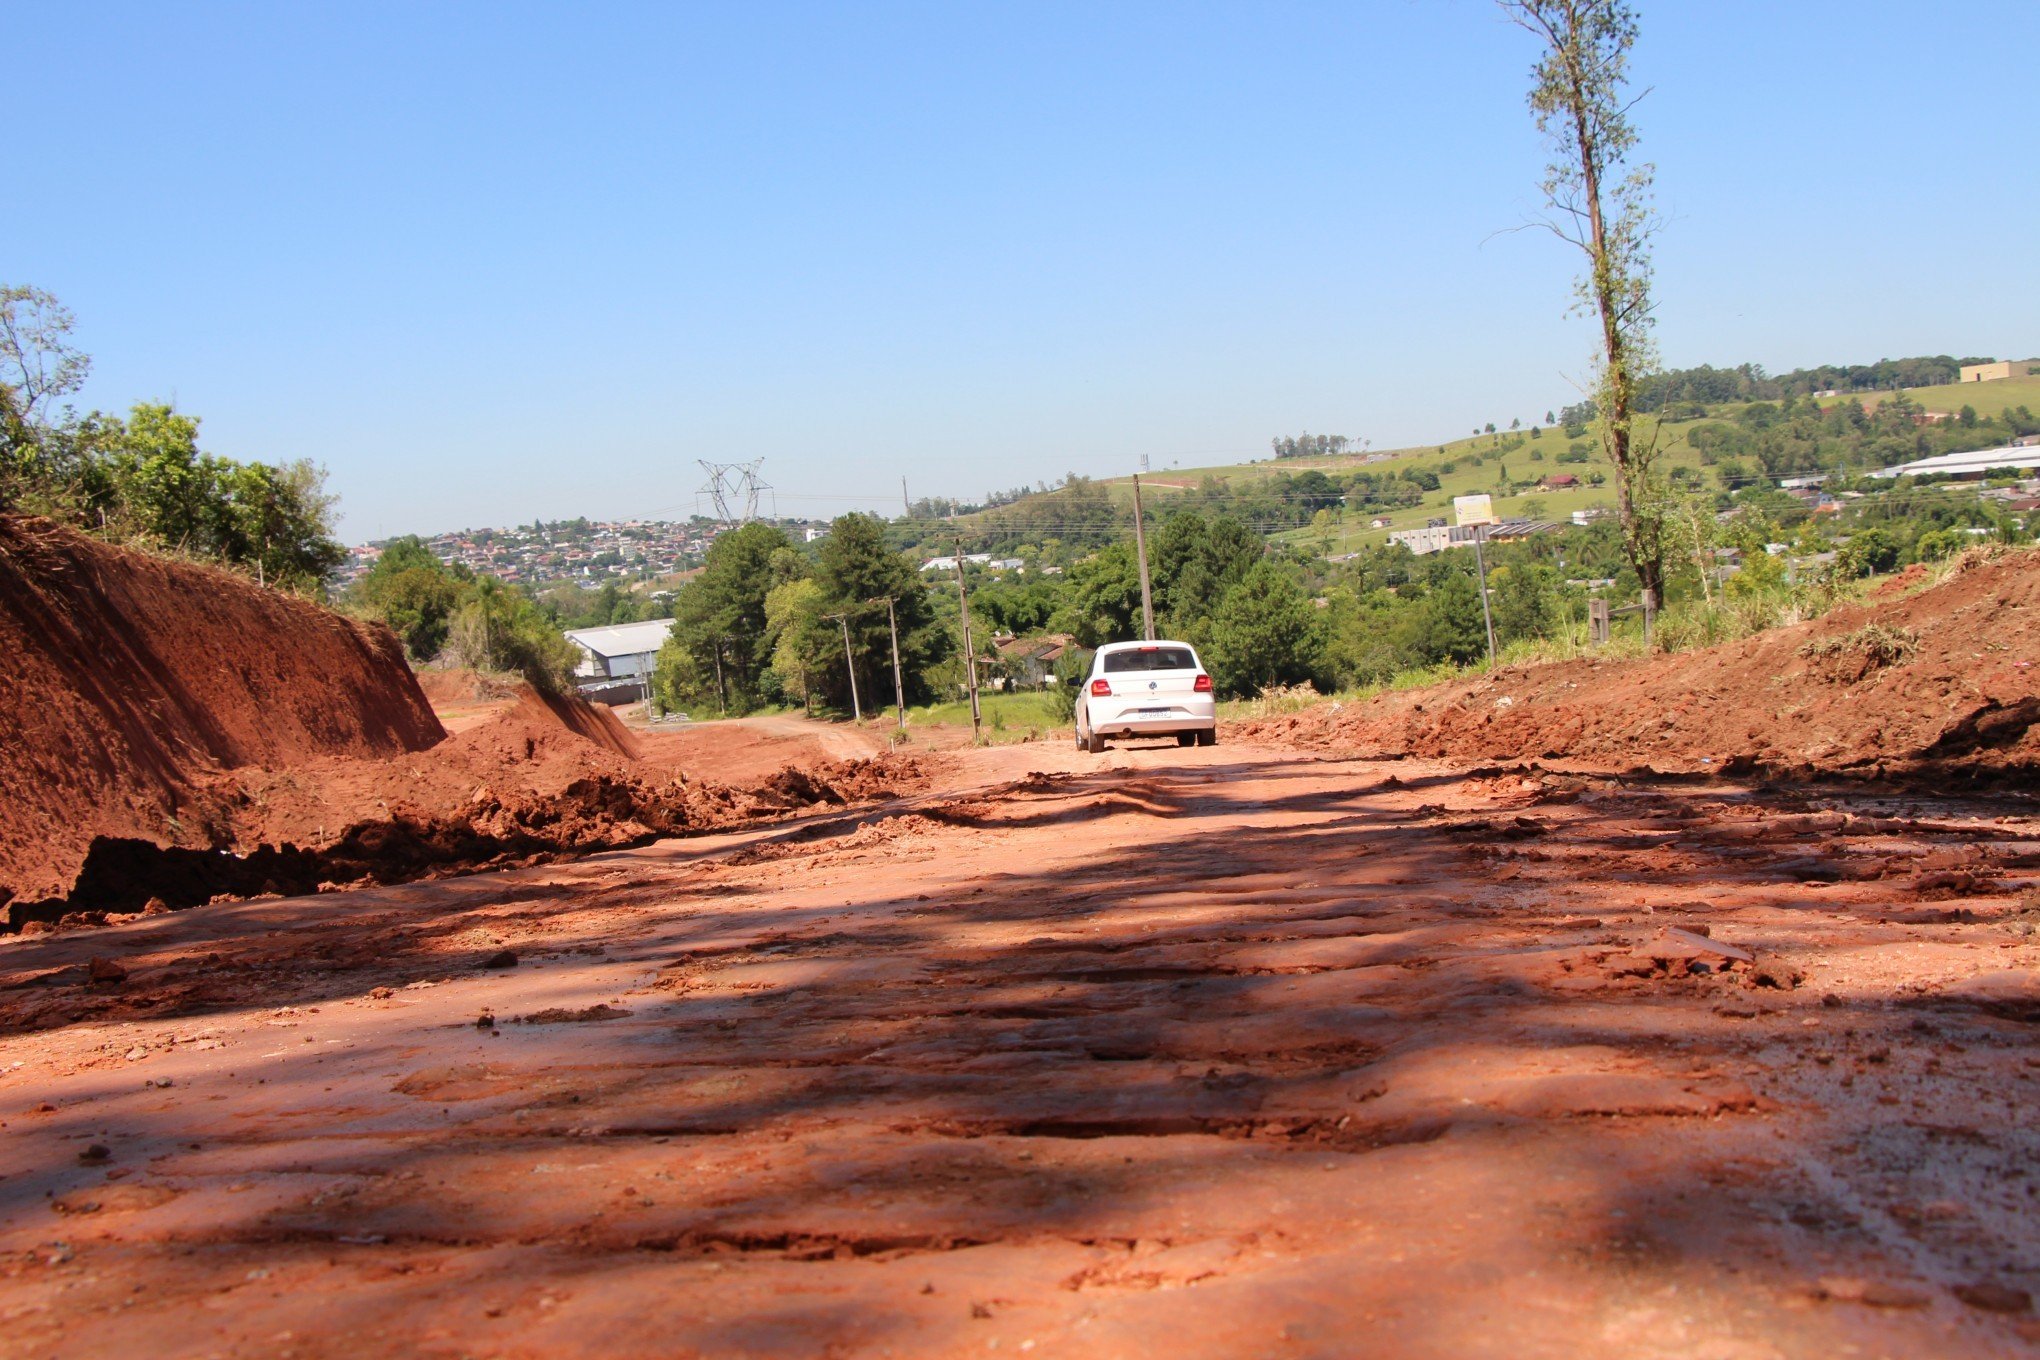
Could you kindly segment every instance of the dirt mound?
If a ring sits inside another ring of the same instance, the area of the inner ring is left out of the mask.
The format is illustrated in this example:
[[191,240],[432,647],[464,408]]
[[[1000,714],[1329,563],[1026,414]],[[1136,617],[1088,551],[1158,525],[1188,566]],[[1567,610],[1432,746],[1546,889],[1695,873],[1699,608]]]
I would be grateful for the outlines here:
[[260,589],[228,573],[124,552],[35,520],[0,517],[0,647],[13,663],[0,674],[0,783],[10,799],[0,831],[0,902],[12,927],[67,915],[195,905],[218,897],[309,893],[331,883],[388,882],[599,849],[900,792],[924,780],[915,761],[886,758],[791,766],[749,788],[699,779],[668,761],[644,759],[638,741],[609,710],[513,681],[454,670],[429,674],[430,695],[460,717],[450,737],[390,633]]
[[402,882],[642,844],[661,837],[742,825],[810,808],[893,796],[922,787],[927,773],[919,758],[893,755],[786,770],[755,788],[739,788],[662,771],[576,729],[577,700],[555,704],[527,689],[514,704],[428,750],[385,759],[328,758],[277,769],[251,768],[214,774],[197,797],[212,809],[213,849],[166,846],[144,836],[103,836],[93,841],[75,881],[63,895],[12,903],[9,924],[56,920],[78,912],[133,913],[153,902],[179,909],[227,897],[307,894],[335,885]]
[[641,751],[635,738],[609,708],[592,704],[576,695],[551,694],[524,686],[517,699],[515,714],[518,720],[535,724],[551,721],[598,746],[631,759],[641,758]]
[[526,682],[513,675],[482,672],[463,667],[427,667],[416,671],[421,690],[434,709],[491,703],[514,699]]
[[1975,780],[2029,775],[2040,761],[2040,553],[2019,551],[1978,565],[1920,593],[1840,608],[1817,621],[1690,653],[1621,662],[1588,660],[1499,670],[1491,675],[1243,724],[1238,736],[1318,749],[1459,759],[1558,759],[1607,767],[1689,772],[1753,770]]
[[271,769],[334,756],[377,759],[425,749],[445,737],[390,633],[265,589],[230,573],[120,550],[32,517],[0,518],[0,739],[0,782],[8,801],[0,827],[0,902],[68,888],[96,837],[135,837],[196,846],[212,845],[214,808],[199,788],[216,772],[245,768]]
[[645,755],[639,742],[609,708],[591,704],[578,695],[543,693],[518,676],[484,673],[464,668],[428,669],[418,672],[419,685],[448,732],[459,733],[510,717],[539,729],[559,726],[620,755],[639,760]]

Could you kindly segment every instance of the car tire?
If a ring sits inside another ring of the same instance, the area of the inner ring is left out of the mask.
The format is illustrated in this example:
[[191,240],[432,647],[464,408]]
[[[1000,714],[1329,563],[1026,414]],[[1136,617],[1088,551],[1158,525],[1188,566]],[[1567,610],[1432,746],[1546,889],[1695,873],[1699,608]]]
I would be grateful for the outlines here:
[[1211,747],[1217,744],[1216,728],[1196,733],[1196,741],[1199,746]]
[[1104,753],[1106,746],[1105,739],[1100,735],[1093,733],[1086,738],[1084,750],[1093,755]]
[[1178,747],[1190,747],[1197,743],[1198,737],[1196,733],[1190,732],[1183,732],[1176,735]]

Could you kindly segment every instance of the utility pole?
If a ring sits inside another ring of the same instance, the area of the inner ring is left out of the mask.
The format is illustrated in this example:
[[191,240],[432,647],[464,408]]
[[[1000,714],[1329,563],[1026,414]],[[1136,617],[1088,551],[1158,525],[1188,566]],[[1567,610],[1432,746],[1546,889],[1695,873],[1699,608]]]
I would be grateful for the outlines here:
[[1155,630],[1148,560],[1145,546],[1144,527],[1140,489],[1140,478],[1136,472],[1132,479],[1137,552],[1140,574],[1143,620],[1143,641],[1155,641]]
[[853,712],[854,720],[861,723],[862,715],[850,639],[847,626],[847,611],[833,616],[841,626],[848,674],[853,702]]
[[724,639],[718,638],[715,642],[715,656],[719,706],[719,716],[727,717],[727,705],[722,656]]
[[973,745],[981,738],[981,715],[978,684],[964,576],[964,558],[960,537],[956,540],[955,559],[958,581],[963,643],[967,666],[967,682],[973,722]]
[[895,602],[893,597],[887,597],[888,617],[891,640],[891,656],[895,686],[898,726],[903,733],[906,726],[902,672],[900,658]]
[[908,495],[907,480],[904,474],[901,479],[902,483],[903,513],[905,517],[911,518],[912,514],[910,501]]
[[1474,542],[1478,569],[1480,593],[1486,634],[1489,668],[1493,668],[1496,662],[1496,642],[1489,601],[1488,584],[1485,568],[1483,548],[1487,525],[1476,525]]

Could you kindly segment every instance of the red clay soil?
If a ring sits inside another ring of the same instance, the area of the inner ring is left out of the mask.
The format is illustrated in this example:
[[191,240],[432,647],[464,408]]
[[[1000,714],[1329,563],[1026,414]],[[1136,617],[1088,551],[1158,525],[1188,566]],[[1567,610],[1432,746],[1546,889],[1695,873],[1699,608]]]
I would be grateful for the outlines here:
[[210,808],[195,788],[209,773],[244,768],[280,768],[318,757],[386,758],[428,748],[445,736],[390,634],[222,571],[120,550],[36,518],[0,515],[0,738],[0,789],[6,792],[6,817],[0,821],[0,902],[67,888],[96,837],[144,837],[191,846],[211,844]]
[[276,769],[246,768],[203,778],[192,800],[207,809],[211,849],[167,848],[165,837],[99,837],[63,896],[11,903],[8,924],[38,930],[55,921],[91,925],[156,906],[182,908],[230,898],[307,894],[351,883],[389,883],[517,865],[647,843],[658,838],[779,818],[801,809],[888,797],[920,786],[919,761],[891,756],[790,768],[742,790],[641,761],[619,749],[631,740],[612,715],[575,697],[541,695],[523,685],[490,716],[427,750],[384,759],[324,758]]
[[885,749],[881,738],[850,724],[816,722],[789,716],[757,716],[743,719],[658,726],[633,732],[643,758],[656,766],[735,786],[748,786],[766,781],[789,767],[805,768],[875,755]]
[[642,756],[637,739],[616,717],[610,708],[590,703],[576,696],[549,694],[526,686],[518,696],[517,707],[518,717],[541,726],[549,719],[577,735],[615,754],[634,760]]
[[642,757],[638,742],[609,709],[490,677],[437,672],[430,682],[462,715],[461,731],[448,737],[392,635],[218,571],[120,550],[37,520],[0,517],[0,649],[15,663],[0,675],[0,782],[9,804],[0,832],[0,904],[11,927],[203,903],[221,897],[307,893],[335,883],[402,880],[642,843],[660,836],[768,818],[818,803],[839,803],[899,792],[917,779],[912,761],[843,762],[785,771],[742,791]]
[[2039,1346],[2039,941],[2030,894],[2040,843],[2031,805],[2000,789],[1958,798],[1742,781],[1473,774],[1443,763],[1341,761],[1242,743],[1229,730],[1217,748],[1117,747],[1096,758],[1050,742],[936,755],[946,792],[525,870],[217,907],[0,942],[0,1352],[29,1356],[485,1357],[494,1360],[721,1360],[726,1357],[1396,1360],[2018,1360]]
[[558,725],[620,755],[635,759],[644,757],[639,740],[609,707],[594,705],[577,696],[545,693],[516,676],[482,673],[466,668],[427,668],[416,673],[419,685],[448,733],[458,733],[511,713],[542,731]]
[[635,739],[609,711],[572,696],[544,695],[522,685],[515,700],[487,721],[457,733],[430,750],[377,761],[342,759],[303,762],[286,770],[236,772],[219,780],[218,801],[229,808],[230,846],[246,853],[267,842],[342,854],[333,878],[369,877],[388,882],[414,876],[424,862],[469,867],[537,854],[612,849],[670,835],[762,819],[817,803],[841,803],[900,792],[918,781],[914,761],[891,758],[788,768],[745,789],[637,759]]
[[[1972,565],[1944,583],[1907,596],[1890,589],[1811,622],[1706,649],[1633,661],[1581,661],[1505,668],[1480,678],[1384,696],[1356,705],[1328,705],[1243,725],[1242,738],[1319,750],[1476,760],[1562,760],[1606,769],[1645,766],[1661,772],[1768,772],[1972,781],[2026,777],[2040,764],[2040,552],[2016,552]],[[1879,655],[1871,643],[1896,637],[1905,655]]]
[[497,704],[514,698],[520,682],[511,677],[484,673],[468,668],[449,668],[430,667],[416,671],[416,676],[422,692],[436,711],[468,706]]

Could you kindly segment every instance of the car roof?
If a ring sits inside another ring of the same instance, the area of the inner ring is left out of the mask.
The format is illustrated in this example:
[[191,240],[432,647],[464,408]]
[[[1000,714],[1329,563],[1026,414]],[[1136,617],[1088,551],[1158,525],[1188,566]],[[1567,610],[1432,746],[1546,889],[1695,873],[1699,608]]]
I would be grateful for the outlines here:
[[1158,639],[1152,642],[1135,641],[1103,644],[1097,649],[1099,653],[1154,649],[1165,647],[1177,647],[1196,652],[1190,643],[1166,639]]

